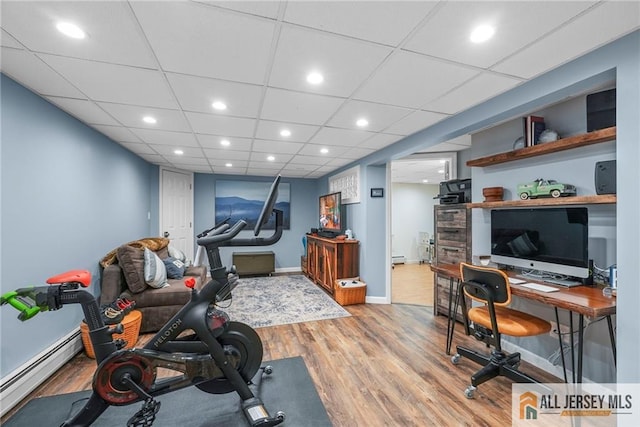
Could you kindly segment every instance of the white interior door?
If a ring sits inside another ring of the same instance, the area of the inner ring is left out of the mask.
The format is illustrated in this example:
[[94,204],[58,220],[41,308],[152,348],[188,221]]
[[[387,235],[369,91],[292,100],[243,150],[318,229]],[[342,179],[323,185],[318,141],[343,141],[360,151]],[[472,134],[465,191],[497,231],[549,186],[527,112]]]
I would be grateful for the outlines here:
[[170,239],[171,245],[179,249],[185,253],[189,259],[193,259],[193,243],[194,235],[192,226],[193,222],[193,173],[172,170],[161,168],[160,171],[161,176],[160,181],[161,186],[160,191],[160,235]]

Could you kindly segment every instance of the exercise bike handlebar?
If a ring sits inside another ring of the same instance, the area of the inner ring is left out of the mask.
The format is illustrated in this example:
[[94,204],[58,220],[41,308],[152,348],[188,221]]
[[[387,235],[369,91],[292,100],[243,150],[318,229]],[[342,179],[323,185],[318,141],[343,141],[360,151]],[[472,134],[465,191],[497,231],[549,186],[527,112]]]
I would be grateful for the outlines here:
[[224,242],[232,239],[237,236],[240,231],[246,227],[247,222],[243,220],[240,220],[231,227],[226,223],[224,224],[216,230],[214,230],[205,237],[199,238],[196,243],[201,246],[207,246],[218,243]]

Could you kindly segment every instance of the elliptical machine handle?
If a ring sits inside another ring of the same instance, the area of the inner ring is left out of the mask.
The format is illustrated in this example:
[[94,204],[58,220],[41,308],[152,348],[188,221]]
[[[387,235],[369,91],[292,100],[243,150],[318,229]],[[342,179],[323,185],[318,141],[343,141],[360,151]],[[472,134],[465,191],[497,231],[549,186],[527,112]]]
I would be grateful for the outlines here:
[[[201,238],[197,240],[197,244],[201,246],[207,246],[216,243],[222,242],[233,239],[242,229],[246,227],[247,223],[243,220],[240,220],[225,232],[221,234],[215,234]],[[229,224],[224,224],[221,228],[227,229]]]

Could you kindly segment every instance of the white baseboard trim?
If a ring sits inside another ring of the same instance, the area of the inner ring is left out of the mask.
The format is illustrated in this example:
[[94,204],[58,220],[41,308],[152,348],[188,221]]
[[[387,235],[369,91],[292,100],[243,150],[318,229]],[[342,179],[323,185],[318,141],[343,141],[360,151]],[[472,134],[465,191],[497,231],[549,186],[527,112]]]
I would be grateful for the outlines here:
[[302,271],[300,267],[287,267],[283,268],[277,268],[275,269],[275,273],[298,273],[302,274]]
[[83,349],[80,328],[72,331],[61,339],[28,361],[0,380],[0,416],[3,416],[30,393],[34,390],[61,367]]
[[[513,343],[503,340],[501,342],[502,349],[506,352],[509,353],[519,352],[521,355],[521,359],[563,380],[564,375],[562,366],[558,366],[554,365],[545,358],[520,347]],[[571,378],[572,374],[570,367],[568,367],[567,372],[568,378]],[[588,378],[583,378],[583,383],[591,382]]]
[[390,304],[391,302],[389,298],[387,297],[382,297],[366,296],[365,301],[366,303],[377,304]]

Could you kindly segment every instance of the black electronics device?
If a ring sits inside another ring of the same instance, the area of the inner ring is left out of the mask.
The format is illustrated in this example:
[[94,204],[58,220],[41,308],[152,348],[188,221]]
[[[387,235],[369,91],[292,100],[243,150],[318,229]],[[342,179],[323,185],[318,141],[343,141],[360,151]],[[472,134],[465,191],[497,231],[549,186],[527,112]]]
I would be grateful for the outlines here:
[[440,199],[440,204],[448,204],[467,203],[471,202],[471,179],[458,179],[440,182],[439,187],[439,194],[433,198]]
[[594,177],[596,194],[600,195],[603,194],[616,194],[616,160],[611,160],[607,161],[603,161],[595,163],[595,168]]
[[600,129],[616,126],[616,88],[588,95],[586,98],[587,122],[587,132],[589,132]]

